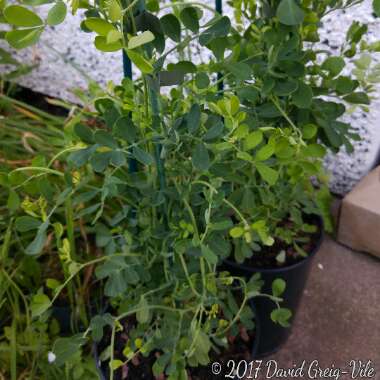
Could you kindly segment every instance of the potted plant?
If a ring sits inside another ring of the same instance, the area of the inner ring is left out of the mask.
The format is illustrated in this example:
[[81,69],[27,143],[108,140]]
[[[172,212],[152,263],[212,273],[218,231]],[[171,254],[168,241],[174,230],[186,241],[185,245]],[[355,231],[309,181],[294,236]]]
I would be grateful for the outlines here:
[[[298,2],[291,0],[276,1],[259,1],[235,5],[236,24],[240,34],[236,35],[233,43],[239,46],[237,63],[223,62],[219,67],[226,86],[225,92],[231,92],[237,95],[241,104],[241,110],[247,114],[244,127],[239,127],[236,131],[237,144],[242,151],[241,158],[247,162],[241,168],[254,176],[235,182],[230,202],[243,206],[234,215],[234,224],[230,232],[234,246],[233,253],[225,262],[225,267],[232,273],[249,277],[254,273],[261,273],[265,284],[264,291],[269,289],[274,278],[282,278],[286,283],[283,305],[295,313],[302,295],[310,266],[311,260],[319,248],[323,234],[322,216],[325,230],[331,232],[333,228],[329,209],[330,197],[322,164],[327,149],[336,152],[343,146],[350,153],[353,148],[350,141],[358,138],[351,126],[341,120],[342,116],[354,107],[359,106],[366,110],[370,102],[368,93],[372,91],[376,76],[370,67],[370,53],[378,50],[378,43],[367,43],[364,38],[368,26],[355,20],[347,31],[346,40],[337,55],[318,48],[320,26],[326,14],[349,7],[360,2],[341,1],[332,3],[327,1]],[[278,349],[286,340],[289,334],[288,323],[274,324],[280,313],[290,317],[289,311],[274,310],[271,314],[271,306],[266,299],[258,299],[256,303],[262,326],[262,337],[258,355],[266,355]],[[357,68],[350,74],[343,69],[352,61]],[[254,167],[249,171],[250,162],[254,162]]]
[[[247,303],[253,297],[267,297],[279,307],[271,315],[278,324],[287,325],[291,312],[279,306],[287,287],[282,279],[271,282],[270,292],[260,293],[261,281],[258,276],[236,276],[219,269],[217,265],[233,253],[240,262],[262,247],[272,247],[278,239],[294,247],[293,253],[304,254],[305,235],[318,232],[304,216],[303,212],[326,214],[326,189],[314,190],[309,178],[313,175],[322,178],[320,160],[326,151],[317,141],[319,132],[332,130],[313,119],[328,115],[343,141],[347,143],[347,128],[335,121],[342,109],[337,106],[324,115],[324,102],[315,100],[317,116],[307,111],[314,102],[304,71],[299,75],[300,65],[285,64],[291,75],[275,70],[279,53],[272,47],[287,48],[287,53],[300,53],[301,13],[311,11],[312,5],[302,11],[293,0],[264,6],[268,18],[252,23],[248,31],[232,28],[229,18],[218,15],[204,23],[200,5],[173,4],[173,12],[159,18],[152,13],[158,10],[158,1],[149,1],[145,10],[135,1],[124,3],[115,0],[100,4],[72,3],[73,13],[80,7],[86,9],[82,29],[96,34],[95,46],[103,52],[123,50],[142,75],[134,82],[127,79],[117,86],[110,85],[106,93],[97,92],[93,107],[74,114],[65,129],[66,148],[48,162],[39,162],[15,172],[29,173],[28,183],[42,176],[52,185],[52,195],[36,213],[29,202],[27,229],[37,232],[26,248],[28,255],[39,256],[54,235],[64,262],[65,279],[53,285],[49,294],[41,289],[32,302],[35,317],[45,318],[54,302],[73,284],[82,289],[92,289],[86,294],[93,299],[107,297],[111,306],[92,317],[85,330],[78,326],[78,334],[56,340],[50,358],[54,366],[72,366],[82,348],[85,355],[90,339],[98,343],[99,361],[106,363],[111,380],[120,376],[166,376],[170,379],[185,378],[197,366],[207,364],[233,341],[248,342],[248,353],[252,345],[253,314]],[[64,2],[58,1],[51,8],[45,21],[25,6],[9,5],[3,9],[4,18],[16,28],[6,33],[6,39],[13,47],[22,48],[37,41],[46,24],[55,25],[63,21],[67,10]],[[215,55],[209,64],[194,65],[189,45],[195,41]],[[330,60],[323,70],[334,75],[336,62]],[[166,59],[176,50],[180,60],[168,64]],[[254,19],[254,9],[237,8],[247,14]],[[162,93],[163,85],[177,85],[170,92]],[[226,72],[225,76],[210,85],[218,72]],[[275,254],[276,263],[284,259],[282,251]],[[133,160],[136,170],[128,170],[128,160]],[[176,45],[165,51],[168,38]],[[296,58],[306,65],[308,54]],[[225,91],[217,86],[222,80],[226,82]],[[316,193],[319,201],[316,205],[312,198]],[[275,9],[280,22],[272,17]],[[266,258],[274,255],[268,248]]]
[[[217,16],[202,26],[200,9],[186,6],[159,19],[150,12],[138,9],[136,1],[123,6],[116,1],[105,4],[83,5],[88,8],[82,27],[97,34],[94,45],[102,51],[123,50],[143,74],[134,82],[127,79],[96,98],[94,108],[74,113],[65,128],[66,147],[47,162],[40,160],[27,167],[13,171],[10,175],[25,174],[18,185],[19,189],[43,177],[51,191],[49,197],[41,196],[39,202],[24,200],[23,209],[28,215],[16,219],[16,224],[24,231],[34,231],[34,239],[24,237],[26,255],[37,256],[53,244],[59,253],[65,276],[33,296],[31,305],[34,318],[46,318],[52,305],[65,293],[81,306],[86,299],[83,290],[92,299],[107,297],[111,306],[93,316],[85,331],[78,324],[76,336],[58,338],[49,357],[54,366],[72,366],[81,350],[91,338],[104,349],[98,357],[108,365],[110,380],[132,371],[131,362],[138,368],[136,376],[157,376],[165,374],[170,379],[187,377],[187,372],[200,365],[205,366],[234,340],[247,345],[241,354],[251,353],[254,324],[252,311],[247,301],[260,294],[261,281],[256,275],[248,281],[219,270],[217,264],[225,253],[231,221],[230,212],[236,208],[226,199],[225,190],[233,185],[229,177],[239,164],[229,137],[245,118],[237,96],[218,96],[216,85],[211,93],[207,89],[209,78],[218,69],[217,65],[198,67],[186,60],[166,65],[167,52],[162,53],[166,37],[178,43],[173,49],[184,50],[192,40],[199,39],[200,45],[212,48],[214,41],[230,34],[230,20],[226,17]],[[34,43],[42,32],[46,22],[28,8],[10,4],[2,11],[9,24],[22,28],[8,32],[5,36],[11,45],[18,48]],[[46,19],[47,24],[54,25],[62,21],[66,12],[65,4],[60,2],[53,5]],[[179,79],[182,83],[167,96],[161,94],[160,88],[164,83],[177,84]],[[225,176],[219,173],[228,151],[233,162]],[[272,298],[278,304],[281,300],[283,284],[276,282]],[[235,118],[234,125],[223,122],[223,112]],[[135,160],[137,171],[129,171],[127,160]],[[188,35],[181,40],[181,23]],[[82,325],[86,326],[88,314],[83,314]],[[232,348],[242,349],[236,343]]]

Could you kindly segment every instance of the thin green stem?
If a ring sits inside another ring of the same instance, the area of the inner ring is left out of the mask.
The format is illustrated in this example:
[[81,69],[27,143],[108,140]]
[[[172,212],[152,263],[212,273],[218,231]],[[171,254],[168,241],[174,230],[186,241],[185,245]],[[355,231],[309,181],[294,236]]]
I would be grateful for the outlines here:
[[179,254],[181,264],[185,273],[185,275],[192,291],[197,297],[202,297],[196,289],[190,276],[188,270],[187,266],[182,254]]
[[297,127],[289,117],[285,111],[281,106],[278,101],[274,96],[271,96],[270,98],[273,103],[278,110],[282,115],[288,122],[292,127],[297,134],[302,138],[302,135],[299,128]]
[[17,342],[16,338],[17,334],[17,330],[16,319],[13,319],[13,320],[10,331],[11,335],[10,340],[10,348],[11,352],[10,359],[10,364],[11,380],[17,380]]
[[52,158],[49,162],[47,166],[49,169],[57,159],[64,154],[69,152],[78,150],[78,147],[72,146],[74,147],[69,147],[59,152],[54,156]]
[[13,224],[13,218],[11,218],[3,239],[3,242],[0,254],[0,265],[5,264],[6,261],[8,257],[9,249],[11,245],[11,241]]
[[167,306],[159,305],[146,305],[148,306],[136,308],[124,313],[115,318],[115,321],[119,321],[131,315],[133,315],[143,310],[159,310],[172,312],[176,313],[183,314],[194,311],[194,308],[180,309]]
[[3,275],[4,275],[13,288],[14,288],[21,298],[24,304],[25,310],[25,314],[28,327],[29,326],[31,322],[30,320],[30,316],[28,303],[25,296],[22,291],[19,287],[13,280],[5,270],[2,270]]
[[241,219],[245,226],[249,226],[249,224],[247,220],[244,217],[240,211],[240,210],[235,207],[231,202],[226,199],[223,199],[224,204],[225,203],[234,210],[239,217]]
[[64,174],[60,172],[49,168],[43,167],[22,167],[13,170],[8,174],[16,173],[14,172],[33,171],[42,172],[45,174],[53,174],[62,177],[64,176]]
[[240,318],[240,316],[248,300],[247,293],[247,285],[244,279],[238,277],[234,277],[234,279],[238,280],[242,285],[244,297],[239,309],[232,320],[226,328],[221,331],[214,334],[211,336],[224,336],[230,329]]
[[196,180],[191,183],[196,184],[202,184],[206,186],[216,194],[218,194],[218,190],[213,186],[209,183],[205,181],[201,180]]
[[[215,14],[218,14],[214,8],[203,3],[190,1],[185,1],[187,2],[176,2],[173,4],[176,6],[184,6],[182,5],[188,6],[193,5],[197,6],[202,7]],[[171,2],[170,4],[166,4],[160,7],[160,10],[165,10],[163,9],[171,8],[173,5]]]
[[111,346],[110,361],[110,380],[113,380],[114,378],[114,371],[112,367],[114,359],[114,349],[116,330],[116,323],[113,323],[111,337],[111,343],[110,348]]
[[165,284],[156,289],[153,289],[145,293],[144,292],[144,297],[154,294],[163,290],[172,286],[172,282],[169,282]]
[[192,222],[194,229],[195,239],[196,237],[197,242],[200,242],[200,236],[197,224],[196,219],[194,215],[193,211],[190,205],[187,200],[183,198],[182,200],[187,210]]
[[73,222],[74,218],[72,205],[71,196],[68,196],[65,202],[65,212],[66,220],[67,232],[67,236],[69,241],[70,249],[70,256],[75,262],[77,258],[76,255],[75,237],[74,230],[74,224]]
[[123,11],[124,14],[128,12],[132,11],[133,7],[141,0],[133,0],[135,1],[131,1],[133,2],[127,6]]

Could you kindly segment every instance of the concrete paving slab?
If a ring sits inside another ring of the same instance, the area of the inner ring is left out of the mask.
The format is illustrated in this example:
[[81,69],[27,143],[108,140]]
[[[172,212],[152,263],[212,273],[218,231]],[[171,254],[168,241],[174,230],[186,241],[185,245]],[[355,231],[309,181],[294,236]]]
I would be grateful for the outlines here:
[[[321,368],[340,368],[349,373],[340,375],[339,379],[344,380],[353,378],[350,364],[351,360],[361,361],[365,363],[370,359],[376,372],[371,379],[380,379],[380,260],[369,255],[355,252],[339,245],[327,237],[313,263],[313,268],[302,301],[300,308],[294,322],[292,334],[287,343],[273,356],[263,359],[261,374],[257,377],[252,378],[264,379],[268,378],[277,379],[284,378],[278,373],[272,377],[274,373],[274,362],[269,373],[265,366],[269,360],[275,360],[279,368],[290,368],[301,366],[305,360],[304,379],[332,379],[337,373],[330,372],[328,376],[324,376],[320,373],[312,371],[308,375],[308,368],[313,361],[317,360]],[[311,369],[317,368],[315,362]],[[366,379],[371,377],[365,377],[358,377]]]
[[380,165],[360,181],[350,193],[346,195],[342,202],[341,210],[338,229],[337,240],[344,245],[358,251],[362,251],[370,253],[380,258],[380,236],[378,232],[380,228]]

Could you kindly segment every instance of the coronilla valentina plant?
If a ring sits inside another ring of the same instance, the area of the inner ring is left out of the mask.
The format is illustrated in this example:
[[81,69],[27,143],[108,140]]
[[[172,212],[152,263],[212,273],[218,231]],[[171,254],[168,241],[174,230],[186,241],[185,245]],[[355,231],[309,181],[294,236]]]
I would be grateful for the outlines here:
[[[328,192],[321,162],[328,148],[336,152],[342,145],[351,150],[352,129],[339,119],[345,112],[347,103],[365,107],[369,102],[368,91],[372,89],[367,55],[355,61],[358,68],[354,77],[342,73],[346,60],[354,58],[356,51],[367,53],[379,48],[363,41],[366,25],[353,23],[340,56],[331,56],[313,46],[318,40],[318,26],[323,16],[336,8],[351,6],[354,2],[322,2],[286,0],[233,2],[237,22],[233,27],[229,18],[215,13],[206,5],[181,2],[163,5],[156,1],[125,1],[111,0],[92,3],[75,1],[70,4],[72,12],[83,11],[82,31],[93,34],[95,47],[104,52],[122,51],[140,72],[137,80],[126,79],[120,84],[98,92],[89,107],[72,113],[66,124],[63,139],[66,146],[47,161],[40,157],[29,166],[13,170],[7,175],[6,184],[13,198],[20,197],[22,202],[14,208],[15,226],[8,231],[16,235],[26,255],[36,258],[55,254],[61,267],[61,277],[41,287],[30,297],[31,317],[40,321],[48,318],[57,300],[67,299],[74,310],[76,336],[57,338],[48,358],[53,366],[73,369],[78,362],[78,350],[85,352],[91,340],[103,348],[99,359],[108,364],[111,380],[117,371],[140,356],[152,361],[152,370],[155,377],[163,374],[169,379],[187,379],[189,368],[208,364],[212,355],[228,346],[229,337],[254,328],[253,313],[247,302],[260,294],[261,281],[255,275],[249,282],[217,268],[232,254],[239,263],[280,241],[305,255],[300,243],[317,229],[304,215],[322,214],[328,222]],[[54,26],[64,21],[68,7],[62,0],[50,5],[45,19],[34,12],[28,4],[2,4],[2,16],[10,26],[4,37],[13,48],[23,48],[35,44],[47,25]],[[276,281],[271,297],[278,307],[276,321],[286,327],[290,313],[280,308],[281,296],[286,287],[283,281]],[[208,63],[196,64],[191,43],[213,55]],[[123,349],[115,347],[115,340],[124,335]],[[313,187],[311,176],[317,180],[318,188]]]
[[[78,351],[90,338],[99,343],[108,327],[111,335],[101,358],[109,363],[111,380],[115,371],[140,354],[147,357],[159,353],[159,358],[154,361],[153,372],[157,376],[163,372],[171,379],[186,378],[187,368],[209,364],[210,354],[217,347],[227,347],[227,335],[238,335],[240,326],[250,330],[254,327],[252,311],[247,304],[249,299],[259,294],[260,283],[257,277],[248,282],[216,269],[223,246],[210,248],[216,237],[226,235],[230,224],[224,213],[212,214],[219,205],[224,211],[233,208],[221,188],[225,180],[207,173],[213,162],[212,151],[206,142],[214,140],[225,130],[220,115],[207,109],[206,99],[202,95],[196,103],[185,100],[187,81],[168,97],[161,96],[160,87],[166,80],[172,81],[196,70],[196,66],[188,60],[164,67],[168,52],[162,54],[165,35],[177,43],[174,49],[183,49],[192,40],[200,38],[203,46],[230,32],[230,20],[219,16],[202,25],[200,9],[185,6],[178,17],[171,13],[160,19],[146,11],[139,11],[134,1],[123,9],[119,3],[91,7],[82,27],[96,33],[95,46],[104,51],[123,49],[143,75],[134,83],[127,80],[94,102],[94,112],[76,115],[66,128],[67,147],[47,162],[39,160],[32,166],[13,171],[9,176],[11,183],[18,182],[18,188],[30,187],[42,175],[48,177],[50,190],[37,198],[35,193],[26,191],[27,195],[21,205],[26,215],[17,218],[15,227],[18,232],[36,231],[32,241],[27,235],[22,237],[26,254],[32,256],[41,255],[49,244],[49,251],[59,256],[64,276],[63,280],[49,283],[50,290],[41,289],[31,299],[32,318],[44,318],[57,300],[65,294],[78,309],[79,321],[88,328],[72,337],[57,339],[48,357],[54,366],[74,366]],[[23,29],[8,32],[6,38],[14,47],[21,48],[34,41],[42,31],[44,22],[27,8],[11,4],[3,10],[8,22]],[[76,291],[83,291],[89,274],[92,267],[96,278],[105,287],[100,297],[109,297],[110,307],[88,322],[84,301],[72,302]],[[129,337],[121,353],[115,351],[115,336],[122,331],[127,332]],[[55,25],[64,7],[60,3],[49,12],[46,24]],[[237,98],[227,99],[234,114],[238,111]],[[190,35],[182,41],[180,21]],[[95,237],[94,245],[89,242],[87,233]],[[282,292],[277,290],[274,299],[277,303]],[[92,231],[83,230],[84,226],[93,226]],[[85,244],[77,243],[80,234]],[[105,253],[97,258],[97,249]],[[65,218],[61,219],[62,208]],[[51,168],[59,162],[58,168]]]

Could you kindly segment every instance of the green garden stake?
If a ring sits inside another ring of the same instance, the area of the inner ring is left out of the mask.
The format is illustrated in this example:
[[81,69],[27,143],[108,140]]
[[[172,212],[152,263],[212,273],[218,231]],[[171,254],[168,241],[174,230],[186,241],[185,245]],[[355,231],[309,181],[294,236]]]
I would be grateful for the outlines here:
[[122,55],[123,59],[123,67],[124,77],[132,79],[132,65],[130,60],[128,56],[124,50],[123,51]]
[[[132,79],[132,65],[131,61],[125,51],[124,49],[122,55],[124,77]],[[128,161],[130,173],[131,172],[137,172],[137,162],[135,159],[131,159]],[[139,10],[141,11],[145,8],[145,4],[144,0],[139,1]]]
[[[132,65],[130,60],[125,51],[124,49],[122,54],[123,61],[123,65],[124,77],[132,79]],[[128,160],[129,170],[131,172],[137,172],[137,161],[134,159],[130,159]]]
[[[216,12],[217,12],[222,15],[223,11],[222,6],[222,0],[215,0],[215,8]],[[218,90],[221,91],[222,91],[224,87],[223,85],[223,81],[222,81],[218,83]],[[219,72],[217,76],[218,81],[221,80],[222,76],[221,72],[220,74]]]
[[215,3],[215,8],[218,13],[222,14],[222,0],[216,0]]

